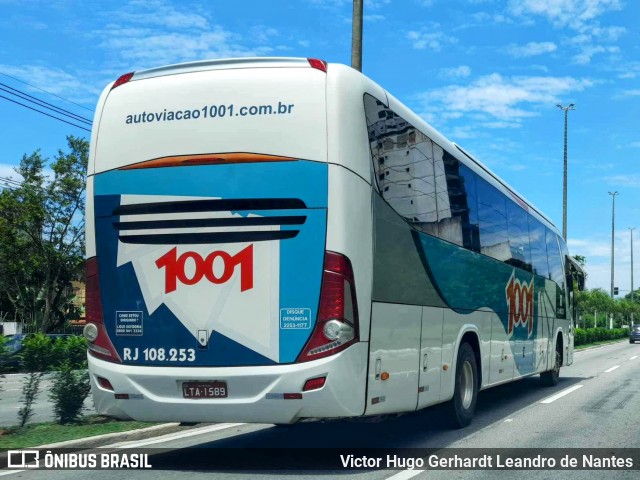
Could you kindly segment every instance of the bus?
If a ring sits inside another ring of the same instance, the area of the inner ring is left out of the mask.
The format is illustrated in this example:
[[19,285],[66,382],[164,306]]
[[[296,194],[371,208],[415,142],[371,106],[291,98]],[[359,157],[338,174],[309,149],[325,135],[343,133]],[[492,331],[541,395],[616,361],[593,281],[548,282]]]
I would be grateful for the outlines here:
[[99,414],[142,421],[295,423],[300,421],[400,414],[448,401],[455,426],[470,424],[480,390],[539,373],[545,385],[557,384],[560,367],[573,363],[574,282],[583,275],[551,221],[474,157],[443,136],[376,83],[352,68],[315,59],[283,58],[250,58],[193,62],[128,73],[106,87],[98,101],[92,134],[88,170],[86,220],[86,334],[93,400]]

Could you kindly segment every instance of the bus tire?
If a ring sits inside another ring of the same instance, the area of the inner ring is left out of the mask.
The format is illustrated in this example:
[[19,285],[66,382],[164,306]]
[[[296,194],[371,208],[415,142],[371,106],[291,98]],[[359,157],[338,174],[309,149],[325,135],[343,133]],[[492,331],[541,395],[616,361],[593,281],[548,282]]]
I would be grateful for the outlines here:
[[475,411],[478,393],[478,377],[476,359],[473,349],[467,342],[460,345],[457,356],[454,385],[454,396],[450,403],[451,419],[455,428],[464,428],[470,424],[474,415]]
[[555,352],[555,363],[554,368],[550,370],[542,373],[540,375],[542,385],[546,387],[552,387],[558,385],[559,376],[561,365],[561,353],[558,345]]

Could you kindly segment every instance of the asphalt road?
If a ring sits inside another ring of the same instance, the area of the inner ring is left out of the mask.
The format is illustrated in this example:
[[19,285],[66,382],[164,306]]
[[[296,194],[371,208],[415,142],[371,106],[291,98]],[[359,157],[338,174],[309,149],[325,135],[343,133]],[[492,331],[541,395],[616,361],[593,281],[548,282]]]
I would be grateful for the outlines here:
[[[18,411],[22,406],[20,401],[23,384],[27,375],[23,374],[5,374],[4,378],[0,378],[0,427],[5,426],[14,426],[19,424]],[[43,378],[40,385],[40,392],[33,406],[34,415],[29,421],[29,423],[49,422],[54,420],[53,409],[53,405],[49,399],[48,394],[52,383],[50,374],[46,374]],[[95,413],[90,395],[85,402],[85,414]]]
[[[456,471],[385,470],[317,472],[267,472],[255,473],[196,471],[191,467],[200,453],[185,447],[233,448],[237,449],[275,447],[296,455],[293,449],[301,447],[318,448],[445,448],[536,448],[540,447],[573,448],[640,448],[640,431],[637,420],[640,416],[640,346],[624,342],[576,353],[574,365],[562,369],[559,385],[551,389],[541,387],[537,377],[527,379],[480,392],[476,416],[471,426],[461,430],[450,430],[442,407],[437,407],[377,423],[334,422],[297,425],[289,429],[268,425],[226,424],[208,426],[169,436],[138,442],[133,446],[173,449],[151,456],[151,463],[164,463],[163,471],[91,471],[92,480],[129,478],[154,479],[161,473],[163,479],[183,479],[186,473],[192,479],[277,478],[295,476],[296,480],[341,477],[358,480],[458,478],[473,479],[496,478],[638,478],[637,471]],[[29,479],[85,479],[87,471],[26,471],[9,475]]]

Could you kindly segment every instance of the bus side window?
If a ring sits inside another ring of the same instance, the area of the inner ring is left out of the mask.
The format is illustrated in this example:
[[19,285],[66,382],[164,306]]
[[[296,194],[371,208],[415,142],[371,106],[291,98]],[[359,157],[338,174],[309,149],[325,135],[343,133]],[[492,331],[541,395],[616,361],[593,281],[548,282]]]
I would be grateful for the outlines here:
[[514,202],[507,200],[507,213],[508,225],[509,243],[511,254],[511,259],[507,262],[512,265],[523,269],[530,272],[532,271],[528,219],[528,215],[526,211]]
[[486,181],[484,179],[478,178],[476,182],[478,197],[478,209],[480,229],[480,235],[481,253],[489,256],[501,261],[508,261],[511,257],[509,243],[507,223],[506,202],[504,195]]
[[557,287],[556,296],[556,316],[559,318],[566,318],[566,301],[565,278],[564,268],[556,234],[545,228],[546,232],[546,239],[548,256],[549,270],[549,279],[556,283]]
[[529,228],[530,248],[532,263],[533,273],[549,279],[549,267],[547,257],[547,249],[545,229],[541,222],[529,215]]

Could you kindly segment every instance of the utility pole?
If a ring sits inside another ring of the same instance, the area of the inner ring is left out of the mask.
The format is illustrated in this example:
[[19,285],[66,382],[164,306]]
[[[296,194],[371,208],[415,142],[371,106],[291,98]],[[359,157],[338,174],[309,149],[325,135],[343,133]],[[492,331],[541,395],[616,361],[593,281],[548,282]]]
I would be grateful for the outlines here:
[[611,278],[610,293],[612,300],[614,297],[614,261],[615,243],[614,239],[615,221],[615,196],[619,194],[616,190],[613,192],[608,192],[612,197],[612,225],[611,248]]
[[[633,249],[633,231],[636,227],[629,227],[630,232],[631,236],[631,301],[633,305],[634,299],[634,281],[633,276],[634,272]],[[633,326],[634,322],[633,311],[631,313],[631,325]]]
[[575,105],[572,103],[567,106],[566,108],[559,104],[555,105],[564,112],[564,157],[563,180],[563,238],[566,243],[567,237],[567,137],[568,115],[568,110],[575,110]]
[[352,38],[351,67],[359,71],[362,71],[362,49],[363,27],[363,0],[353,0]]

